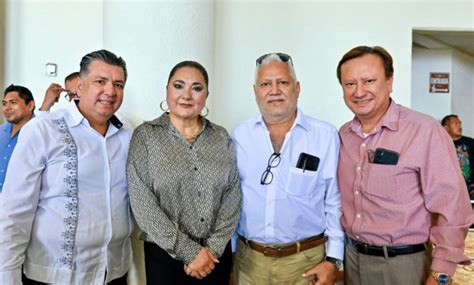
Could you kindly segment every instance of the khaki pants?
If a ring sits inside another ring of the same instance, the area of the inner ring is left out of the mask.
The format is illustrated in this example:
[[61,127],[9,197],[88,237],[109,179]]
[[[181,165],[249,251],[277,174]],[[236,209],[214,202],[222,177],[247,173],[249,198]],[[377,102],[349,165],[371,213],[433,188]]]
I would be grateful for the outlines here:
[[345,250],[345,260],[344,264],[345,276],[345,284],[350,285],[400,285],[404,284],[415,285],[423,285],[428,276],[430,259],[428,257],[428,251],[424,251],[416,253],[387,258],[378,256],[367,255],[358,253],[351,245],[346,245]]
[[285,257],[279,258],[275,258],[264,256],[263,254],[252,249],[238,238],[237,250],[234,262],[234,269],[235,285],[283,285],[287,284],[296,285],[307,285],[310,279],[301,277],[304,272],[325,259],[325,245],[323,244],[314,248],[295,254]]

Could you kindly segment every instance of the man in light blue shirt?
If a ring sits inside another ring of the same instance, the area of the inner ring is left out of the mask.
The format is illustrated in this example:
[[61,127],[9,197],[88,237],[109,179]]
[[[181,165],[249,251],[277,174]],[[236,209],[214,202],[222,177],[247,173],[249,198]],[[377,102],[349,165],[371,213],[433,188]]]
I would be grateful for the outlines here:
[[5,89],[4,93],[4,97],[2,101],[2,112],[7,122],[0,126],[0,192],[2,192],[4,181],[11,155],[16,145],[20,129],[34,116],[33,113],[35,107],[35,103],[31,92],[28,88],[21,86],[12,84]]
[[236,150],[243,195],[243,204],[240,222],[237,229],[238,239],[234,270],[236,284],[334,284],[337,270],[342,264],[344,245],[344,236],[340,223],[341,209],[339,192],[336,175],[339,146],[338,130],[328,123],[304,115],[297,105],[300,89],[290,55],[281,53],[271,53],[257,58],[256,76],[254,91],[261,116],[241,123],[232,131],[232,137]]
[[106,50],[99,50],[82,57],[80,75],[81,79],[77,89],[81,100],[76,104],[69,104],[66,109],[44,114],[33,120],[23,128],[11,160],[0,201],[0,284],[101,284],[126,285],[132,256],[129,237],[135,225],[130,210],[125,172],[130,136],[130,131],[125,129],[114,115],[122,103],[127,73],[123,59]]

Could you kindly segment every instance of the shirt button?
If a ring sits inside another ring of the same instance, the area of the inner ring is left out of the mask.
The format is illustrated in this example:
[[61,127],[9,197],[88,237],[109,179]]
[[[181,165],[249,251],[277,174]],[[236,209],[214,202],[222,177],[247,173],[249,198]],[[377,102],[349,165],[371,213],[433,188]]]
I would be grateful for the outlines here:
[[197,171],[199,169],[196,167],[194,167],[194,170]]
[[363,142],[361,146],[364,148],[366,147],[366,144],[364,143]]
[[356,190],[355,193],[357,196],[359,193],[359,191]]
[[201,218],[200,221],[203,222],[204,222],[204,218]]
[[357,234],[356,237],[356,239],[359,239],[360,238]]
[[8,158],[6,157],[2,158],[5,160]]
[[197,195],[200,197],[201,196],[201,192],[198,191]]
[[362,216],[359,214],[356,215],[358,219],[359,218]]
[[192,150],[194,148],[191,146],[188,148]]
[[7,147],[10,148],[10,144],[8,144]]
[[361,169],[361,167],[359,165],[356,169],[358,170],[356,171],[360,171]]

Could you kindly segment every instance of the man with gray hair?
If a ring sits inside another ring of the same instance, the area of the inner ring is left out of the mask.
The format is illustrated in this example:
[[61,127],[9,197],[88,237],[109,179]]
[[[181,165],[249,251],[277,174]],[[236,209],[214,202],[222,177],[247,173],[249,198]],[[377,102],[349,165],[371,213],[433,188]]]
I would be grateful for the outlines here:
[[339,191],[336,176],[339,147],[338,129],[327,123],[307,116],[296,106],[301,87],[296,77],[291,57],[283,53],[271,53],[259,57],[256,62],[256,77],[254,88],[256,99],[261,115],[240,124],[232,131],[232,138],[235,145],[242,190],[243,202],[240,222],[237,229],[238,239],[234,270],[236,284],[334,284],[337,270],[342,265],[344,237],[339,220],[341,215]]
[[106,50],[91,52],[83,57],[80,66],[80,82],[76,89],[81,101],[68,108],[39,117],[23,128],[10,163],[0,202],[0,284],[21,284],[23,278],[23,284],[125,284],[132,257],[129,237],[134,224],[129,208],[125,170],[130,134],[114,116],[122,101],[127,74],[125,60]]

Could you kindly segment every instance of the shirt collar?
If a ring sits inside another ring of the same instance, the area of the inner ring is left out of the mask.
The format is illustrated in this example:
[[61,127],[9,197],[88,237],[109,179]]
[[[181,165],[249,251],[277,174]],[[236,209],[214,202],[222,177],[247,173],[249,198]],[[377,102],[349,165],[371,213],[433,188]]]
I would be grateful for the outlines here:
[[[310,126],[301,109],[299,108],[297,108],[296,112],[297,112],[295,120],[292,127],[293,128],[297,126],[301,127],[306,131],[310,129]],[[256,120],[254,125],[255,127],[260,126],[262,126],[266,128],[266,126],[262,115],[260,115]]]
[[[384,127],[388,129],[393,131],[397,131],[398,129],[399,120],[400,106],[396,104],[394,100],[390,99],[391,101],[388,109],[377,124],[372,133],[378,132],[380,129]],[[351,130],[356,133],[360,131],[362,133],[362,127],[360,121],[355,115],[353,119],[350,123],[347,130]]]
[[[168,113],[164,112],[162,115],[155,119],[151,121],[146,121],[145,123],[152,125],[165,127],[169,127],[171,124],[169,118]],[[203,124],[203,129],[208,128],[206,127],[212,128],[212,126],[209,121],[205,118],[201,116],[200,116],[202,124]]]
[[8,135],[10,135],[12,128],[12,124],[10,122],[6,122],[6,123],[2,125],[2,128],[4,132],[8,133]]
[[[74,103],[76,104],[70,104],[67,109],[69,110],[71,115],[71,119],[68,123],[72,126],[76,126],[80,124],[83,120],[87,121],[88,126],[89,125],[88,121],[86,119],[83,115],[79,110],[78,108],[78,104],[79,100],[75,100]],[[120,129],[123,125],[123,124],[114,114],[109,120],[110,123],[118,129]]]

